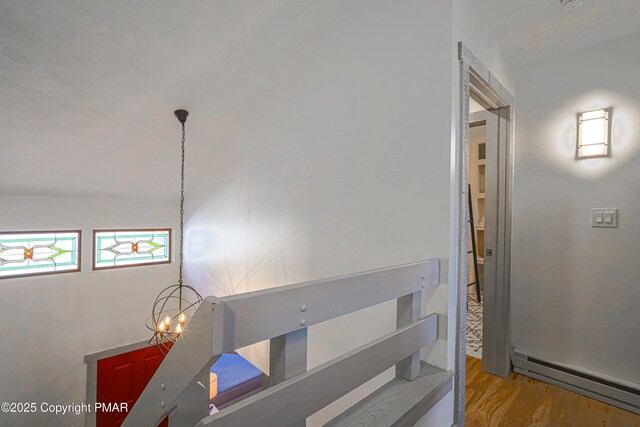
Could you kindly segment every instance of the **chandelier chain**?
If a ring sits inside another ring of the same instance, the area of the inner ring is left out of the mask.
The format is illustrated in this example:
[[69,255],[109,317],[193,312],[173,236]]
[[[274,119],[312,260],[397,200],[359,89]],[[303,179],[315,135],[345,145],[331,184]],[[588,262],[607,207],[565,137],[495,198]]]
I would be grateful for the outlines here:
[[184,193],[185,171],[185,123],[182,123],[182,135],[181,158],[181,189],[180,212],[180,232],[179,255],[179,285],[182,286],[183,284],[183,257],[184,235]]
[[153,334],[148,344],[155,343],[161,355],[167,355],[172,346],[186,329],[189,320],[194,314],[198,306],[203,300],[202,296],[192,287],[184,283],[184,211],[185,189],[185,158],[186,128],[185,123],[189,112],[181,109],[175,111],[174,114],[181,124],[182,128],[181,153],[180,223],[179,258],[179,278],[178,283],[168,286],[159,293],[154,302],[151,315],[144,324]]

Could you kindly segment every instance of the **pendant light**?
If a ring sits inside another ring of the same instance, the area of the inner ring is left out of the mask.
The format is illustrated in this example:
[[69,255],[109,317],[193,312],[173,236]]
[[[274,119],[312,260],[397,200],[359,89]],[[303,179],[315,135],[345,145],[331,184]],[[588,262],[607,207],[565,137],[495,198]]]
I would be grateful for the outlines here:
[[149,341],[150,344],[155,343],[162,354],[166,355],[172,345],[184,331],[188,321],[195,311],[197,307],[204,298],[191,286],[184,284],[183,277],[184,206],[185,148],[185,125],[189,112],[180,108],[173,113],[181,124],[182,130],[181,161],[181,183],[179,261],[179,274],[178,283],[168,286],[161,291],[154,302],[151,316],[146,323],[146,327],[154,334]]

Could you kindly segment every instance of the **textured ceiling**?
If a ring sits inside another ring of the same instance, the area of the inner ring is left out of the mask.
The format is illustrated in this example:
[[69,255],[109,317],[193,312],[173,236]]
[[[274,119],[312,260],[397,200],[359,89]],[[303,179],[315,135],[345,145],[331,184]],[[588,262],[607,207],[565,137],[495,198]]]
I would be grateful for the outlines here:
[[581,48],[635,32],[640,30],[640,0],[584,0],[584,6],[567,11],[561,7],[559,0],[475,0],[466,2],[466,7],[473,9],[473,13],[479,18],[493,35],[494,40],[503,48],[503,57],[511,64],[520,63]]
[[246,123],[276,95],[295,67],[342,10],[346,0],[311,1],[260,0],[196,1],[181,2],[161,0],[128,2],[94,1],[21,1],[0,2],[0,193],[25,194],[178,198],[180,126],[172,114],[175,108],[188,108],[192,113],[187,123],[188,162],[208,167],[206,159],[193,158],[198,145],[223,146],[234,139]]
[[[9,1],[0,2],[0,193],[24,194],[177,198],[179,187],[179,126],[171,112],[176,108],[189,108],[187,161],[192,168],[214,167],[216,161],[224,161],[225,148],[234,142],[247,122],[276,99],[288,80],[295,77],[296,68],[350,0],[295,1],[291,0],[150,1],[120,2],[89,0]],[[579,47],[640,30],[640,0],[585,0],[585,6],[575,11],[564,11],[555,0],[480,0],[468,2],[505,47],[508,60],[520,61]],[[206,151],[220,157],[197,156]]]

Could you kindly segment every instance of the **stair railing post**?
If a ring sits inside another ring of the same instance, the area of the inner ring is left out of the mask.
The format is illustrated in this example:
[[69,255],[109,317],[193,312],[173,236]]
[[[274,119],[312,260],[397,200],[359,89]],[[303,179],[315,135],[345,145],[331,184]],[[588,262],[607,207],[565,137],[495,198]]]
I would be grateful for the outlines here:
[[[307,327],[270,339],[269,380],[267,386],[273,386],[297,375],[306,372],[307,368]],[[291,427],[306,427],[306,420],[303,420]],[[305,320],[300,320],[302,326]]]
[[[422,291],[417,292],[397,298],[397,329],[405,326],[421,318],[421,303]],[[420,350],[410,356],[402,360],[396,364],[396,376],[412,381],[418,377],[420,373]]]

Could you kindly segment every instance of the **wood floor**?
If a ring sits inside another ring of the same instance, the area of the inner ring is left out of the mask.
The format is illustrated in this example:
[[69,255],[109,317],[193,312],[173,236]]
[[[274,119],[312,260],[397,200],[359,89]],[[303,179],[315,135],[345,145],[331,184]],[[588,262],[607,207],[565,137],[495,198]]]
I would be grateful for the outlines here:
[[505,379],[489,374],[482,370],[482,360],[467,356],[465,427],[527,427],[531,426],[574,427],[640,427],[640,415],[635,414],[513,372]]

